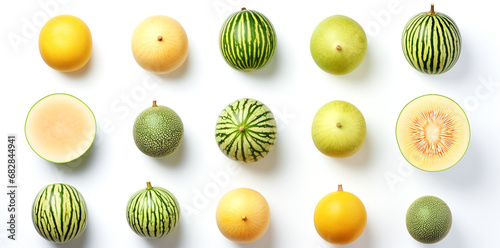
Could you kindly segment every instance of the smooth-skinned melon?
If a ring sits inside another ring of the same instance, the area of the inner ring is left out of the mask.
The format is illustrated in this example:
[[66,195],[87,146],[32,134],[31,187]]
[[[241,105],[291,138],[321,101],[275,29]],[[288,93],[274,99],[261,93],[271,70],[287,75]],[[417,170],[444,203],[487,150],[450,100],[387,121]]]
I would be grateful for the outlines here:
[[188,40],[186,32],[180,23],[172,17],[161,15],[155,15],[147,18],[138,24],[133,33],[132,37],[131,46],[133,55],[137,63],[144,69],[151,72],[159,74],[166,74],[174,71],[180,67],[186,60],[188,53]]
[[89,107],[79,99],[71,95],[62,93],[57,93],[46,96],[33,105],[27,116],[25,124],[25,132],[26,138],[33,151],[45,160],[56,163],[66,163],[76,159],[83,155],[91,146],[95,138],[97,127],[95,118]]
[[396,127],[396,136],[399,147],[402,154],[409,163],[418,168],[425,171],[441,171],[450,168],[460,161],[468,148],[470,137],[470,127],[466,114],[458,104],[449,98],[441,95],[430,94],[419,97],[413,100],[404,107],[398,119]]
[[270,208],[266,199],[258,192],[252,189],[246,188],[237,188],[226,193],[219,201],[216,212],[216,221],[219,229],[224,236],[230,240],[239,243],[250,243],[256,241],[262,237],[266,232],[270,223]]

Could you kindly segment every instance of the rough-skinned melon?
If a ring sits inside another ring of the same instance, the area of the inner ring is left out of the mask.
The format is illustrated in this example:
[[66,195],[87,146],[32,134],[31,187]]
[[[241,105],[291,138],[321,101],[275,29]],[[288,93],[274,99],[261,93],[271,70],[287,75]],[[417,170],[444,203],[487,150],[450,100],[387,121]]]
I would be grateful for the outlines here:
[[440,198],[433,196],[422,196],[413,202],[407,210],[406,221],[407,230],[414,239],[422,243],[428,244],[437,243],[446,237],[450,230],[452,225],[452,214],[450,209],[446,203]]
[[462,108],[454,101],[446,97],[439,95],[424,95],[413,100],[404,107],[398,119],[396,127],[396,136],[400,150],[407,161],[414,166],[422,170],[429,171],[441,171],[449,168],[459,162],[464,155],[468,147],[470,139],[470,128],[468,120]]
[[46,160],[56,163],[66,163],[78,158],[88,150],[93,142],[96,134],[96,121],[92,112],[88,106],[74,96],[62,93],[56,93],[43,98],[33,105],[27,116],[25,126],[25,133],[27,141],[35,153]]

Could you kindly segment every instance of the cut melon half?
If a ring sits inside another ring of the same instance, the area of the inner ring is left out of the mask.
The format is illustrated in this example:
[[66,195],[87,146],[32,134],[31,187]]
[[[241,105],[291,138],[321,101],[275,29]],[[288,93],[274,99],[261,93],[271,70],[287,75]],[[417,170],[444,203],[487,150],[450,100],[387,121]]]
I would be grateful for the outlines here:
[[424,95],[413,100],[405,106],[399,116],[396,126],[396,136],[399,147],[402,154],[409,163],[418,168],[425,171],[441,171],[450,168],[460,161],[466,152],[470,141],[470,129],[469,122],[465,113],[461,107],[451,99],[441,95]]
[[45,160],[56,163],[66,163],[74,160],[80,157],[89,149],[93,142],[96,134],[96,121],[92,112],[88,106],[77,98],[71,95],[60,93],[56,93],[43,98],[33,105],[28,114],[25,125],[25,133],[28,143],[35,153]]

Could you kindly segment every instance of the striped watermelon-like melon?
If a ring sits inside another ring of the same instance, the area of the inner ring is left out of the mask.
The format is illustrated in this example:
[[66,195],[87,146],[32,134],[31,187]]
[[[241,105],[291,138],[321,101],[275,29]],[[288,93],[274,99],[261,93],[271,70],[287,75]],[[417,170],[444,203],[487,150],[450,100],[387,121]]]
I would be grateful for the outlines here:
[[126,214],[127,220],[129,225],[134,232],[143,237],[150,238],[160,238],[166,236],[176,228],[180,218],[180,209],[179,204],[176,198],[172,193],[165,189],[160,187],[152,187],[150,182],[147,182],[147,188],[137,191],[130,199],[127,205]]
[[256,100],[247,98],[242,98],[230,104],[220,113],[216,126],[216,140],[221,151],[228,157],[236,161],[249,162],[255,162],[265,157],[273,148],[277,134],[277,128],[274,116],[269,108],[262,103]]
[[87,223],[87,208],[83,197],[79,191],[72,186],[60,183],[56,183],[47,186],[40,191],[36,197],[32,209],[32,218],[34,226],[40,235],[51,242],[60,243],[65,243],[73,240],[80,236],[85,231]]
[[402,46],[404,54],[408,62],[416,69],[421,72],[429,74],[440,74],[446,72],[455,65],[459,58],[461,50],[461,36],[458,28],[454,21],[448,16],[442,13],[435,12],[433,3],[430,12],[422,12],[413,17],[405,26],[402,38]]
[[243,8],[241,10],[229,16],[223,25],[220,33],[220,37],[219,41],[222,54],[228,64],[232,67],[238,70],[249,72],[263,68],[272,58],[275,52],[276,46],[276,33],[274,28],[270,21],[262,14],[256,11]]

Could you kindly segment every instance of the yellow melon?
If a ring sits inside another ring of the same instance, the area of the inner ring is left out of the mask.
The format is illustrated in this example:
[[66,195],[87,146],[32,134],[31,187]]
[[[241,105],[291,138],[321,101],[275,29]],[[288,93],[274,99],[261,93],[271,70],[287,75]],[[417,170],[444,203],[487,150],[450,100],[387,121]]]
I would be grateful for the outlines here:
[[89,149],[96,135],[96,120],[91,110],[81,101],[75,97],[67,94],[57,93],[45,97],[35,103],[29,112],[25,124],[25,133],[27,141],[35,153],[44,159],[56,163],[65,163],[77,159]]
[[144,69],[151,72],[159,74],[164,74],[169,73],[177,69],[183,64],[187,57],[188,51],[188,41],[186,33],[180,23],[173,18],[162,15],[154,15],[143,20],[135,29],[132,36],[132,42],[131,46],[133,55],[137,63]]
[[90,31],[86,23],[77,17],[70,15],[60,15],[49,20],[41,29],[39,37],[39,51],[44,61],[53,69],[64,72],[69,72],[78,70],[85,66],[91,57],[92,49],[92,39]]
[[221,199],[218,204],[216,214],[216,221],[219,229],[224,236],[230,240],[239,243],[249,243],[259,240],[266,232],[270,222],[270,209],[267,201],[260,193],[254,190],[246,188],[239,188],[227,192]]

